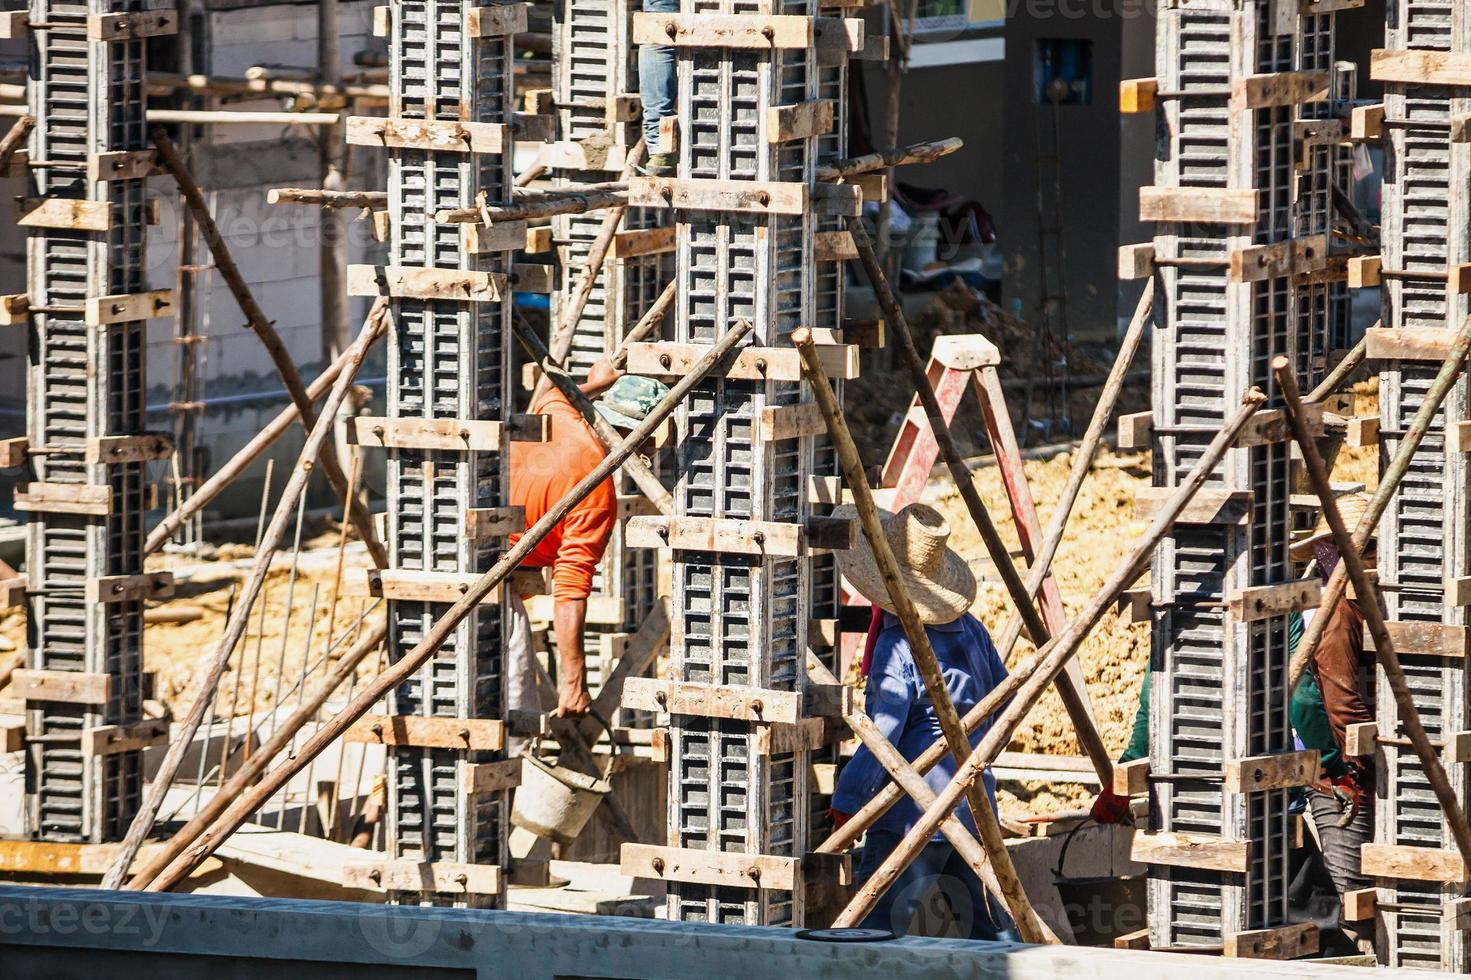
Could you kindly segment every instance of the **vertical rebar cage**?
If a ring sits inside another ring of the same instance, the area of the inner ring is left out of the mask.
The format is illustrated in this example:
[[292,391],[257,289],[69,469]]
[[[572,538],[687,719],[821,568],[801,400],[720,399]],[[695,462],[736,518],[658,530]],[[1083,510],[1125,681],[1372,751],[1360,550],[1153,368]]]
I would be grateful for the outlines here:
[[103,577],[142,575],[144,558],[145,462],[104,463],[99,439],[144,435],[144,320],[118,320],[105,298],[143,292],[148,215],[145,174],[105,181],[98,156],[146,149],[145,37],[125,30],[102,35],[97,28],[100,15],[130,15],[144,10],[142,0],[36,0],[30,5],[29,111],[36,121],[28,146],[31,165],[21,224],[28,226],[27,252],[30,308],[27,428],[31,480],[19,491],[46,491],[16,508],[27,510],[28,669],[90,675],[92,694],[27,701],[26,831],[32,837],[60,841],[99,842],[121,839],[141,801],[141,750],[108,751],[105,741],[85,737],[88,731],[143,720],[142,598],[113,601],[96,586]]
[[[1446,273],[1471,259],[1471,147],[1452,138],[1451,125],[1471,112],[1471,88],[1446,84],[1429,75],[1416,82],[1397,72],[1384,80],[1385,165],[1381,235],[1383,326],[1388,329],[1457,332],[1468,312],[1467,297],[1448,287]],[[1386,617],[1391,623],[1440,624],[1458,633],[1468,626],[1467,609],[1446,595],[1449,584],[1468,575],[1468,469],[1465,455],[1447,444],[1447,425],[1469,419],[1466,378],[1461,377],[1434,420],[1379,528],[1378,555]],[[1388,965],[1457,972],[1471,970],[1471,950],[1447,903],[1463,894],[1455,883],[1383,879],[1378,920],[1380,961]],[[1454,848],[1441,812],[1413,748],[1380,744],[1375,836],[1377,844],[1438,849]],[[1397,646],[1414,702],[1429,739],[1440,740],[1471,727],[1465,658]],[[1386,54],[1437,53],[1462,60],[1471,55],[1471,11],[1447,0],[1390,0],[1386,5]],[[1386,360],[1380,371],[1380,439],[1382,460],[1393,458],[1440,365],[1439,360]],[[1380,696],[1376,709],[1378,732],[1391,735],[1400,732],[1396,701]],[[1468,799],[1467,766],[1446,766],[1454,790],[1463,803]]]

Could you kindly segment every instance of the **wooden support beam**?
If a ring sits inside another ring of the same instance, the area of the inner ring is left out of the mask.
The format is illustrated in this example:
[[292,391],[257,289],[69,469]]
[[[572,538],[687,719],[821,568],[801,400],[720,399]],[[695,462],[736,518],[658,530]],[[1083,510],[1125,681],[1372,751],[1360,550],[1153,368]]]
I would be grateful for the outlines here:
[[1151,448],[1154,427],[1152,410],[1118,416],[1116,446],[1121,450],[1142,450]]
[[794,725],[804,720],[802,698],[798,693],[755,688],[635,677],[628,677],[624,683],[622,705],[626,708],[675,714],[722,718],[758,723]]
[[1371,52],[1370,76],[1374,81],[1417,85],[1471,86],[1471,54],[1441,51],[1376,49]]
[[748,15],[650,13],[636,12],[633,16],[632,43],[693,47],[769,50],[814,48],[820,50],[856,53],[864,50],[865,39],[862,20],[794,15]]
[[88,179],[93,182],[140,179],[161,173],[157,151],[152,149],[144,150],[116,151],[93,154],[88,159]]
[[621,848],[620,869],[622,874],[640,878],[734,887],[794,891],[825,877],[836,885],[851,884],[851,868],[846,855],[814,855],[812,860],[634,843],[624,843]]
[[1428,361],[1444,362],[1455,339],[1454,332],[1437,328],[1411,327],[1390,328],[1372,327],[1365,330],[1366,358],[1372,359]]
[[811,517],[805,525],[732,519],[692,517],[667,517],[659,515],[632,517],[625,526],[625,546],[637,548],[665,548],[735,554],[799,557],[813,548],[831,548],[844,551],[851,543],[851,520]]
[[[801,381],[801,361],[794,349],[753,347],[742,347],[724,362],[723,376],[730,379],[744,380]],[[664,342],[643,342],[628,345],[628,372],[639,375],[671,377],[681,376],[710,349],[708,345]],[[817,349],[825,370],[830,377],[850,379],[858,376],[859,364],[858,347],[846,344],[839,346],[823,346]]]
[[1154,243],[1127,244],[1119,247],[1118,252],[1117,277],[1123,281],[1134,281],[1151,277],[1155,271],[1155,263],[1156,249]]
[[19,511],[43,513],[72,514],[91,516],[106,516],[111,513],[111,484],[88,485],[34,482],[16,484],[13,507]]
[[1142,863],[1205,870],[1245,873],[1250,866],[1251,840],[1229,840],[1201,835],[1165,832],[1139,832],[1134,835],[1131,853],[1132,860]]
[[794,404],[764,407],[757,421],[757,441],[762,442],[801,438],[825,432],[825,425],[819,406],[811,401]]
[[465,533],[467,538],[477,544],[481,544],[503,538],[511,534],[518,534],[526,530],[525,509],[521,506],[508,506],[491,508],[469,508],[465,513]]
[[505,153],[511,141],[507,125],[498,123],[458,122],[393,119],[382,117],[349,116],[344,124],[347,143],[354,145],[485,154]]
[[812,101],[776,106],[770,106],[765,109],[765,139],[767,143],[778,143],[806,139],[832,132],[834,117],[834,101],[821,99]]
[[163,433],[149,433],[141,435],[110,436],[89,438],[86,443],[85,460],[90,465],[112,465],[169,459],[174,449],[173,436]]
[[173,9],[159,9],[118,13],[90,14],[87,19],[87,36],[89,41],[111,42],[178,34],[178,17]]
[[145,749],[168,741],[171,726],[166,719],[152,719],[137,723],[124,725],[108,725],[84,729],[82,733],[82,751],[84,755],[93,756],[109,755],[121,752]]
[[373,714],[363,716],[351,725],[342,736],[345,741],[380,745],[432,748],[444,748],[471,751],[497,751],[504,747],[504,723],[497,719],[452,718]]
[[858,258],[857,248],[850,233],[844,230],[819,232],[814,234],[813,261],[820,263],[854,260]]
[[1345,444],[1354,448],[1360,448],[1378,445],[1379,439],[1379,417],[1375,415],[1350,418],[1346,420],[1345,429]]
[[88,705],[105,705],[109,700],[113,678],[110,674],[41,669],[21,669],[14,670],[11,679],[10,691],[13,696],[29,701],[49,701]]
[[0,39],[19,39],[25,37],[29,31],[28,10],[23,9],[0,12]]
[[675,228],[670,226],[621,231],[613,235],[608,254],[608,259],[625,259],[648,255],[672,252],[676,247]]
[[1231,282],[1255,282],[1273,278],[1313,273],[1326,268],[1331,259],[1327,235],[1319,235],[1262,245],[1255,245],[1231,252],[1228,276]]
[[110,324],[168,317],[176,314],[173,289],[161,289],[132,294],[122,294],[87,298],[84,307],[84,320],[89,326],[104,326]]
[[511,4],[476,6],[470,8],[465,23],[465,29],[467,36],[474,38],[500,37],[522,33],[528,31],[528,19],[529,3],[515,3]]
[[1152,622],[1153,603],[1151,589],[1147,587],[1128,590],[1121,594],[1116,605],[1116,613],[1119,623],[1126,626],[1140,624],[1148,624]]
[[487,795],[515,788],[520,785],[523,761],[518,757],[489,763],[462,763],[460,767],[460,779],[463,792],[471,796]]
[[1233,592],[1228,596],[1227,607],[1229,615],[1236,622],[1252,622],[1318,607],[1321,597],[1321,583],[1315,578],[1308,580],[1298,580],[1274,585],[1251,587]]
[[430,419],[359,416],[352,419],[347,431],[347,443],[370,447],[449,451],[506,452],[510,441],[531,442],[546,442],[550,437],[550,417],[541,415],[516,415],[507,423],[496,420],[462,419]]
[[1147,757],[1125,763],[1116,764],[1113,770],[1111,788],[1115,794],[1124,797],[1140,796],[1148,792],[1148,777],[1150,770],[1150,763]]
[[[18,873],[56,875],[98,875],[104,873],[120,853],[121,845],[112,843],[98,844],[0,839],[0,873]],[[139,849],[138,859],[146,860],[163,847],[162,843],[149,843]]]
[[1377,255],[1368,255],[1364,256],[1353,256],[1348,260],[1347,271],[1348,275],[1347,282],[1348,288],[1353,289],[1373,288],[1381,285],[1381,274],[1383,267],[1382,257]]
[[166,598],[174,594],[174,579],[171,572],[154,572],[132,575],[119,575],[88,578],[85,588],[86,600],[91,603],[104,603],[138,601]]
[[1350,132],[1350,139],[1356,141],[1376,141],[1382,138],[1386,114],[1385,107],[1382,103],[1370,105],[1353,107],[1351,111]]
[[1191,187],[1140,187],[1140,221],[1237,225],[1256,225],[1259,213],[1258,193],[1255,189],[1239,190]]
[[[1177,520],[1179,524],[1239,524],[1249,519],[1254,498],[1252,491],[1220,488],[1203,488],[1186,506]],[[1135,518],[1139,520],[1152,520],[1163,502],[1167,500],[1173,488],[1144,487],[1136,491]]]
[[499,302],[506,297],[506,275],[499,273],[443,269],[353,264],[348,267],[348,295],[439,300],[457,300],[469,302]]
[[1259,756],[1228,761],[1223,768],[1224,786],[1228,792],[1246,793],[1295,788],[1312,784],[1317,778],[1319,766],[1319,753],[1316,749]]
[[[1462,625],[1408,621],[1386,621],[1390,640],[1396,650],[1408,655],[1432,656],[1455,660],[1464,660],[1471,655],[1471,628]],[[1365,649],[1374,649],[1374,642],[1366,627],[1364,641]]]
[[1347,921],[1357,922],[1375,919],[1377,912],[1377,905],[1380,898],[1380,889],[1374,887],[1350,890],[1344,893],[1341,901],[1343,918]]
[[30,307],[28,294],[7,294],[0,297],[0,326],[26,325],[30,319]]
[[21,217],[16,221],[19,226],[26,227],[47,228],[71,231],[108,232],[112,225],[112,206],[110,201],[95,201],[65,198],[47,198],[43,199],[23,199],[20,203]]
[[417,862],[409,860],[382,860],[363,864],[344,864],[341,869],[342,882],[349,887],[381,892],[398,891],[462,895],[500,895],[502,870],[499,865],[479,865],[444,862]]
[[1439,849],[1423,847],[1367,843],[1363,845],[1360,853],[1362,874],[1368,877],[1419,881],[1460,882],[1466,879],[1464,864],[1459,853],[1454,849]]
[[1276,960],[1292,960],[1316,954],[1319,949],[1319,932],[1315,923],[1300,923],[1281,927],[1253,930],[1224,936],[1224,955],[1228,957]]
[[[467,593],[479,577],[476,573],[444,572],[407,569],[367,569],[360,568],[346,570],[342,582],[343,596],[384,598],[405,601],[441,603],[456,603]],[[494,590],[486,601],[499,601],[499,592]]]
[[[627,201],[628,205],[689,210],[712,210],[753,214],[778,214],[801,215],[814,208],[815,197],[807,184],[798,182],[752,181],[636,176],[631,176],[628,182]],[[847,215],[859,213],[864,196],[851,184],[822,185],[823,208],[828,214]]]
[[1135,114],[1155,111],[1160,84],[1156,78],[1123,79],[1119,83],[1119,111],[1124,114]]
[[1328,98],[1331,79],[1330,72],[1325,71],[1286,71],[1251,75],[1235,79],[1232,86],[1231,107],[1235,111],[1253,110],[1323,101]]

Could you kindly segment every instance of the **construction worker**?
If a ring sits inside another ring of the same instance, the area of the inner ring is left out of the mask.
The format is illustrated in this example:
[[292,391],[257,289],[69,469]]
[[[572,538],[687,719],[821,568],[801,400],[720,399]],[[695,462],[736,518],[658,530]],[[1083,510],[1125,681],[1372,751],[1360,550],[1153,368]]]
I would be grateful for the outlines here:
[[[677,154],[672,152],[659,152],[660,123],[663,118],[676,115],[677,67],[675,48],[671,45],[641,44],[638,53],[639,80],[643,135],[649,157],[644,171],[653,176],[673,176],[676,170]],[[642,8],[645,13],[679,13],[679,0],[643,0]]]
[[[1348,757],[1345,752],[1346,726],[1374,720],[1361,691],[1361,673],[1368,665],[1363,646],[1364,620],[1357,601],[1344,596],[1335,609],[1306,672],[1291,697],[1288,714],[1300,746],[1320,753],[1320,777],[1306,797],[1323,862],[1340,900],[1345,892],[1373,885],[1360,871],[1360,847],[1373,838],[1374,757]],[[1321,516],[1311,535],[1291,545],[1290,554],[1296,562],[1315,561],[1318,576],[1326,584],[1340,558],[1326,521]],[[1152,673],[1146,673],[1129,743],[1119,760],[1120,764],[1149,756],[1149,705]],[[1098,823],[1119,824],[1129,816],[1129,801],[1106,786],[1093,803],[1091,814]],[[1368,507],[1369,495],[1357,492],[1337,500],[1346,525],[1354,529]],[[1295,651],[1315,610],[1289,616],[1287,647]],[[1355,923],[1340,921],[1340,927],[1361,949],[1372,948],[1372,933],[1359,933]]]
[[[557,716],[584,716],[592,705],[587,686],[583,639],[593,578],[617,519],[616,496],[613,481],[608,479],[574,507],[523,561],[521,568],[550,568],[554,607],[552,627],[558,656]],[[524,509],[527,528],[540,519],[605,458],[605,449],[587,422],[562,392],[552,385],[531,404],[532,413],[550,416],[550,438],[545,442],[512,442],[510,451],[511,503]],[[620,374],[606,357],[594,364],[581,390],[595,401],[595,409],[613,428],[626,431],[638,426],[669,389],[654,379]],[[537,683],[541,668],[533,660],[530,624],[522,596],[511,595],[506,671],[507,707],[511,710],[543,710]]]
[[[964,560],[946,545],[950,530],[942,515],[927,505],[913,504],[884,520],[884,532],[898,562],[904,583],[918,611],[957,711],[964,715],[1008,675],[985,627],[967,612],[978,594],[976,579]],[[840,569],[849,586],[885,612],[873,629],[866,655],[866,710],[882,734],[911,762],[942,735],[933,706],[868,542],[862,539],[854,549],[837,553]],[[947,899],[960,933],[973,939],[1014,941],[1017,937],[1011,918],[939,832],[883,895],[862,925],[906,935],[921,900],[936,886]],[[888,774],[868,749],[861,746],[838,778],[832,803],[834,821],[840,826],[887,785]],[[917,804],[906,796],[868,828],[856,877],[860,887],[895,849],[922,814]],[[956,771],[953,759],[945,757],[924,778],[938,794]],[[956,813],[973,835],[977,830],[968,806],[962,805]],[[995,805],[995,779],[988,770],[984,776],[985,791]],[[969,736],[975,746],[989,728],[987,721]]]

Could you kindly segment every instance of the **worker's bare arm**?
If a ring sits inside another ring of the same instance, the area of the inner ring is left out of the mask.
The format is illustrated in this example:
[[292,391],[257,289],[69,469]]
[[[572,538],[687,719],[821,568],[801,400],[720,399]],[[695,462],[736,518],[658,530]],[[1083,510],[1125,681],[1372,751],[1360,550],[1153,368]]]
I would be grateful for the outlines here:
[[608,389],[624,373],[616,368],[609,357],[604,356],[599,358],[589,369],[587,380],[578,387],[588,398],[596,398]]
[[559,659],[558,715],[575,717],[586,714],[592,704],[586,681],[586,668],[583,642],[587,609],[587,599],[559,599],[554,604],[553,627]]

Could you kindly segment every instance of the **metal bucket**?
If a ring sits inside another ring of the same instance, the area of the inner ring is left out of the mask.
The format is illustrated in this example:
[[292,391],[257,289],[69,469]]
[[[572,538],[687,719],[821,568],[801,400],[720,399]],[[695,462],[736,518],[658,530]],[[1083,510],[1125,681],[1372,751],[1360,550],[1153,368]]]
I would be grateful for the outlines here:
[[537,756],[541,739],[535,739],[522,757],[521,782],[515,793],[511,821],[516,826],[564,846],[572,844],[611,787],[607,779],[613,763],[612,736],[605,723],[604,730],[609,733],[610,747],[608,771],[600,778],[555,765]]
[[1084,877],[1065,877],[1062,871],[1067,851],[1076,832],[1091,821],[1082,821],[1069,832],[1060,851],[1054,874],[1054,884],[1073,932],[1075,945],[1084,946],[1111,946],[1115,938],[1144,927],[1147,923],[1147,890],[1145,878],[1139,875],[1115,875]]

